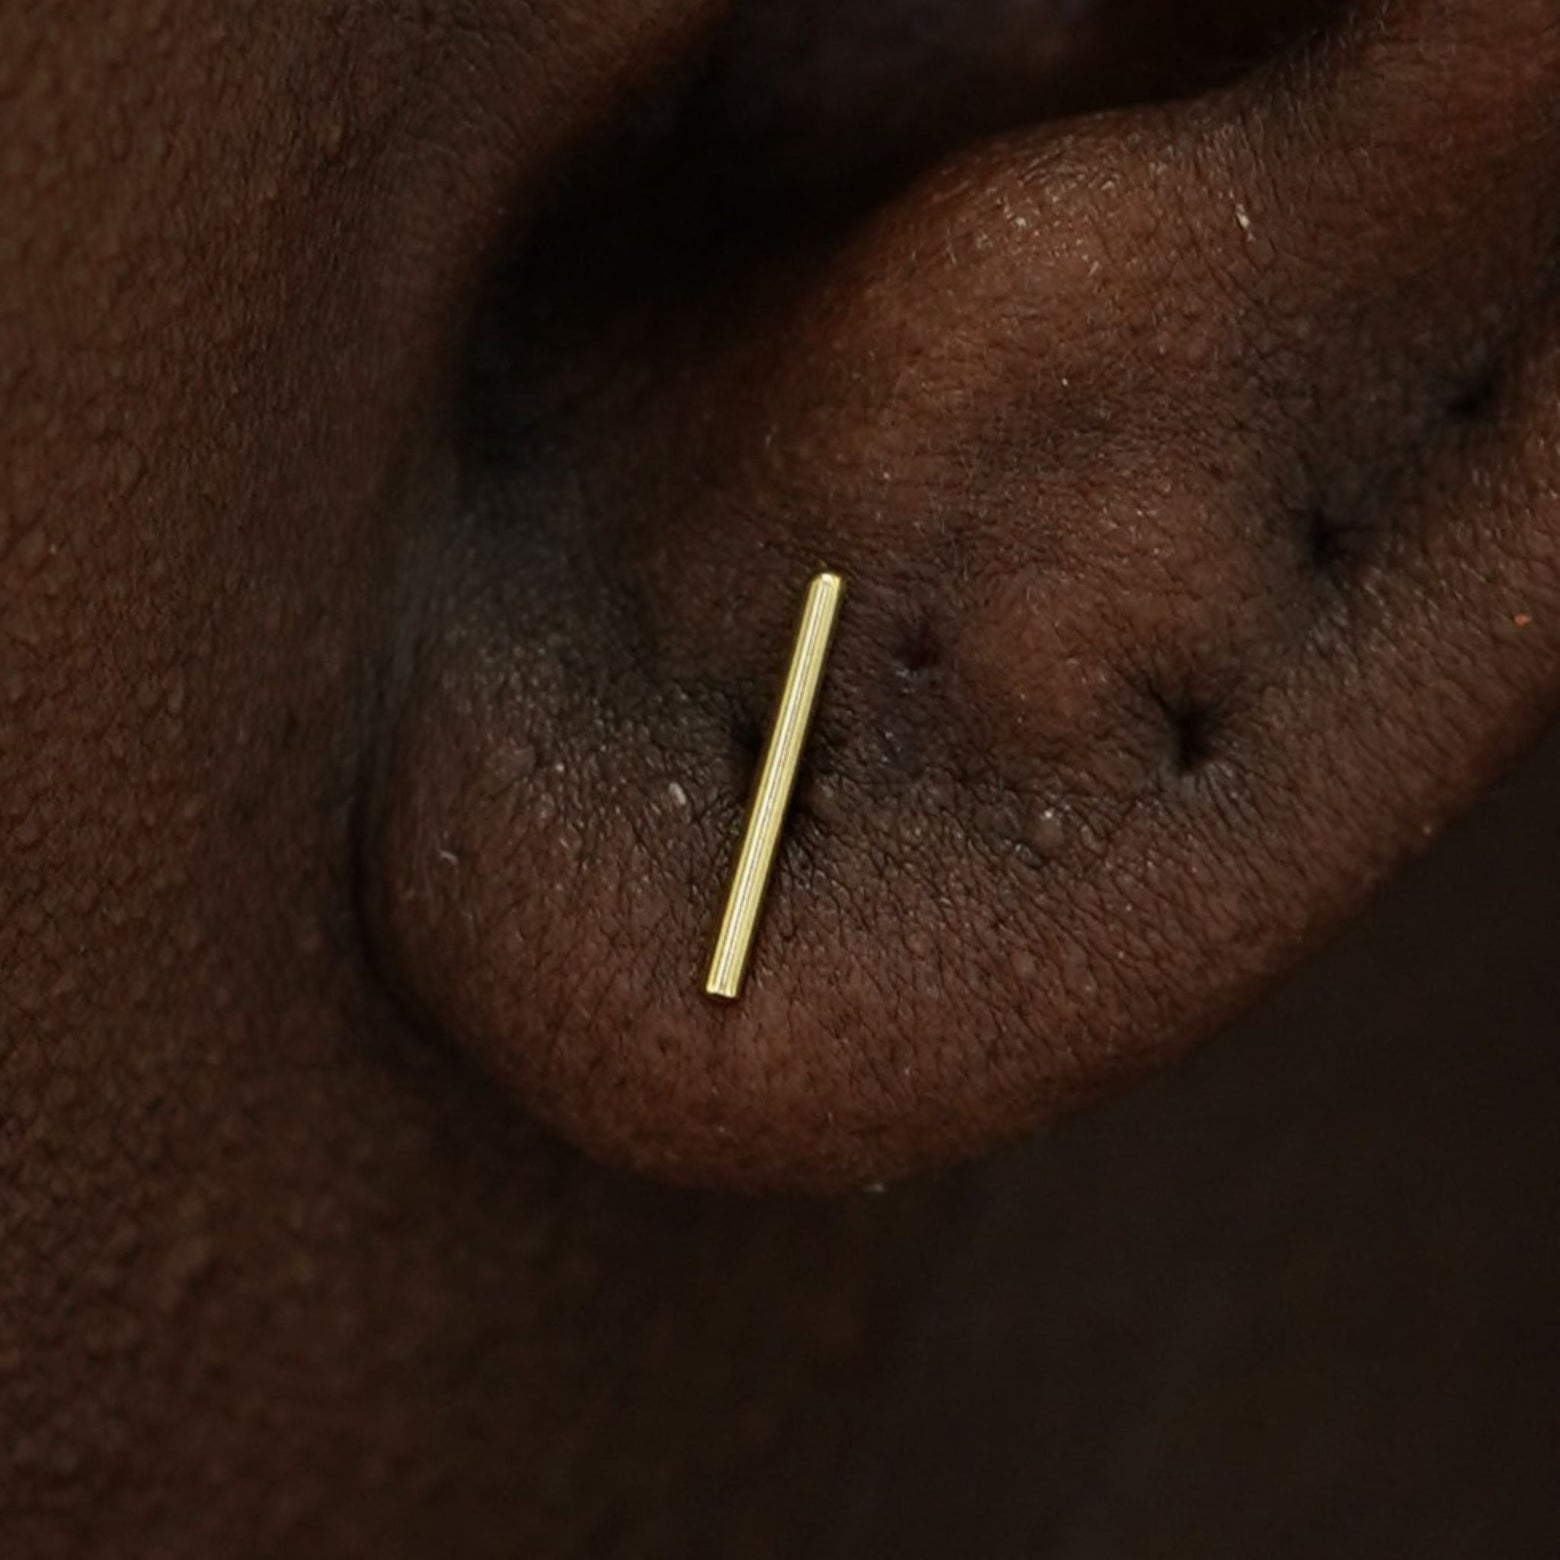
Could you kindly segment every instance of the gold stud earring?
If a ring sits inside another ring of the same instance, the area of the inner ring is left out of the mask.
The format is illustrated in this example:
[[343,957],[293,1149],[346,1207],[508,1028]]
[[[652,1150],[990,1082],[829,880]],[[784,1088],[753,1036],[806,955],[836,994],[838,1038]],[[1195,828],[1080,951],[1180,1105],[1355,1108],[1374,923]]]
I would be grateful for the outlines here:
[[783,688],[761,764],[705,984],[707,995],[732,1002],[740,993],[783,826],[816,705],[844,593],[844,580],[833,572],[824,572],[811,580]]

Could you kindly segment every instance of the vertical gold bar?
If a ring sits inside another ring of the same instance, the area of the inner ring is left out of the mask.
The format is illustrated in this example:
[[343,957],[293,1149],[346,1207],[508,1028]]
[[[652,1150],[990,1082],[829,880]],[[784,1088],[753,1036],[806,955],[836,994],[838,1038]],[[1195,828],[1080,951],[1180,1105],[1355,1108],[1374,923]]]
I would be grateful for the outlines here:
[[787,677],[761,765],[705,985],[708,996],[734,1001],[740,992],[782,828],[808,734],[844,592],[843,578],[826,571],[811,582],[792,652]]

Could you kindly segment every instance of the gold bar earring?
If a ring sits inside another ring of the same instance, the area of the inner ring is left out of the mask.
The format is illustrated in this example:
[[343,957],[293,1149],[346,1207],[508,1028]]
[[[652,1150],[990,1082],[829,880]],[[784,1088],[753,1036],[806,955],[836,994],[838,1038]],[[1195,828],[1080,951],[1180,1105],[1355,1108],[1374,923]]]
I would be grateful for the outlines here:
[[781,833],[816,704],[844,592],[844,580],[838,575],[827,571],[812,579],[793,648],[785,683],[762,760],[705,985],[708,996],[734,1001],[740,992]]

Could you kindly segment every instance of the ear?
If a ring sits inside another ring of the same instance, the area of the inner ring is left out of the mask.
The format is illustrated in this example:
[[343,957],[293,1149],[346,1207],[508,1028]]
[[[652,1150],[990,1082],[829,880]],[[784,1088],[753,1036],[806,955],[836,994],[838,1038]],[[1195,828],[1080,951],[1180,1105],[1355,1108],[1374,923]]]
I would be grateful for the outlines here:
[[[759,264],[644,274],[615,313],[587,291],[518,344],[507,434],[468,463],[469,506],[420,558],[438,558],[409,625],[367,849],[376,937],[406,997],[538,1115],[593,1154],[676,1180],[747,1187],[861,1185],[975,1152],[1172,1053],[1259,990],[1441,827],[1550,709],[1560,668],[1560,365],[1554,349],[1560,202],[1560,8],[1402,0],[1228,93],[1008,139],[941,167],[839,241]],[[734,1007],[709,1003],[699,981],[803,585],[820,565],[843,571],[852,590],[746,992]]]

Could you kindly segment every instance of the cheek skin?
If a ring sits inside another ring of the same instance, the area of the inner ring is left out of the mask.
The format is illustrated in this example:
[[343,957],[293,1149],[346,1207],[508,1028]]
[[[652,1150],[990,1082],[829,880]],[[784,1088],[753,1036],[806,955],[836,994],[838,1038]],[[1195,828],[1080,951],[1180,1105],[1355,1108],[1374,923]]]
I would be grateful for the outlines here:
[[[126,3],[0,13],[0,842],[0,1551],[13,1555],[484,1552],[492,1511],[461,1521],[472,1442],[493,1443],[465,1369],[493,1316],[514,1341],[492,1377],[526,1382],[532,1340],[573,1306],[533,1300],[560,1259],[536,1235],[538,1207],[559,1207],[556,1187],[498,1207],[440,1146],[442,1106],[474,1136],[481,1112],[402,1085],[395,1065],[400,1029],[362,966],[348,891],[349,814],[374,696],[382,556],[440,483],[423,472],[428,408],[469,254],[509,188],[528,181],[648,48],[646,34],[692,24],[691,6],[602,5],[560,42],[551,8],[509,5],[331,7],[295,0],[250,7]],[[555,1442],[564,1399],[518,1389],[520,1435]],[[397,1304],[386,1306],[383,1262],[392,1250]]]
[[[818,1189],[869,1183],[978,1151],[1174,1051],[1282,970],[1458,808],[1549,708],[1557,659],[1555,257],[1552,96],[1560,45],[1542,10],[1486,35],[1427,3],[1255,90],[984,153],[905,194],[782,302],[759,299],[737,339],[712,348],[694,296],[633,339],[616,378],[470,482],[476,498],[417,629],[424,649],[396,695],[369,840],[371,914],[386,966],[432,1027],[471,1050],[522,1102],[596,1156],[681,1182]],[[744,997],[726,1010],[697,989],[740,817],[755,725],[766,717],[804,579],[825,564],[853,582],[810,764]],[[1519,83],[1490,116],[1494,63],[1523,58]],[[1425,93],[1460,84],[1429,128]]]

